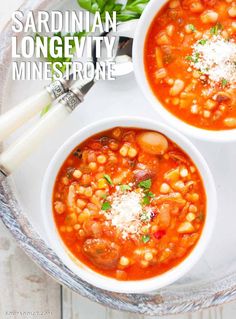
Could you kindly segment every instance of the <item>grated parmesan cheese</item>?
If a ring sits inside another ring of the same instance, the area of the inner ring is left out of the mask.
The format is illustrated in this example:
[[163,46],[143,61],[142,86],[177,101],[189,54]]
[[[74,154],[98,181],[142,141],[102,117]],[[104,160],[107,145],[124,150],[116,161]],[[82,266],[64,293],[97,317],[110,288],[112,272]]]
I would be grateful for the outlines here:
[[221,35],[215,35],[208,39],[203,39],[195,44],[193,46],[193,61],[191,62],[191,66],[198,70],[203,74],[207,75],[211,83],[214,82],[220,83],[235,84],[236,82],[236,43],[232,40],[228,40],[224,39]]
[[110,220],[112,225],[118,228],[121,232],[124,239],[128,237],[129,234],[135,234],[139,233],[142,223],[139,217],[142,213],[142,208],[141,204],[142,194],[133,191],[131,192],[126,192],[122,194],[119,192],[113,194],[111,208],[110,212],[104,214],[108,220]]
[[144,197],[144,193],[142,189],[138,189],[130,191],[121,192],[120,186],[116,186],[116,191],[112,195],[107,198],[111,203],[110,209],[105,212],[99,212],[104,214],[107,220],[110,224],[118,229],[121,233],[123,239],[125,239],[129,236],[135,237],[141,235],[144,223],[146,228],[150,227],[149,221],[150,221],[153,215],[153,210],[149,207],[143,207],[142,202]]

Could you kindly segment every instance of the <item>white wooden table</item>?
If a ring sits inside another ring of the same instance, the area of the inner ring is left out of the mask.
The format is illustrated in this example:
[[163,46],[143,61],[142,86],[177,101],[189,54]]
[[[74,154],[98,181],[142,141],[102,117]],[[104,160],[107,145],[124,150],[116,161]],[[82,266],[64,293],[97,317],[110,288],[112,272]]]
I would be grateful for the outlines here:
[[[148,317],[114,311],[94,303],[82,297],[59,285],[33,263],[17,245],[0,221],[0,319],[37,319],[35,318],[49,319],[144,319]],[[192,314],[164,317],[164,319],[225,319],[232,319],[236,318],[236,302],[233,303]],[[20,6],[23,0],[8,0],[0,7],[0,31],[9,18],[12,12]]]

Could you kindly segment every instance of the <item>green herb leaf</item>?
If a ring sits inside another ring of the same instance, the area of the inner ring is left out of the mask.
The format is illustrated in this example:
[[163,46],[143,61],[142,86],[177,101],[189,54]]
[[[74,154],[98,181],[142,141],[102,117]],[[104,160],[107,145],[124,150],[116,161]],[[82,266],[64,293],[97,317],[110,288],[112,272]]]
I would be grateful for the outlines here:
[[111,208],[111,204],[108,202],[104,202],[102,205],[101,209],[107,211],[105,210],[109,210]]
[[151,192],[147,190],[149,189],[146,189],[145,192],[145,196],[143,198],[142,204],[145,205],[149,205],[150,203],[151,198],[155,197],[155,195]]
[[111,178],[108,174],[104,174],[103,176],[110,185],[113,185],[112,179]]
[[134,19],[138,19],[141,15],[146,6],[149,1],[150,0],[128,0],[126,4],[127,5],[122,5],[119,0],[77,0],[78,4],[83,8],[88,11],[94,14],[96,11],[100,12],[103,21],[106,13],[107,12],[111,14],[115,10],[117,14],[117,21],[126,21]]
[[149,1],[150,0],[128,0],[128,1],[124,9],[122,10],[124,10],[136,13],[141,15],[146,6]]
[[152,184],[152,180],[151,179],[147,179],[147,180],[142,181],[137,185],[140,187],[146,189],[150,189]]
[[221,83],[222,87],[225,87],[227,85],[228,81],[226,79],[222,79]]
[[150,238],[150,236],[148,235],[143,235],[142,238],[142,242],[145,243],[149,242]]
[[101,197],[101,198],[106,199],[107,197],[107,195],[106,194],[102,194]]
[[188,26],[191,31],[195,32],[196,30],[195,26],[193,24],[189,24]]
[[150,197],[146,196],[144,196],[142,202],[143,205],[149,205],[150,203]]
[[200,54],[199,53],[195,53],[193,62],[196,63],[198,62]]
[[199,42],[199,44],[204,45],[207,43],[207,39],[201,39]]
[[195,55],[193,56],[186,56],[185,59],[194,63],[197,63],[199,59],[200,54],[199,53],[195,53]]
[[220,31],[224,28],[223,27],[220,23],[218,23],[210,29],[211,36],[212,35],[217,35],[219,31]]
[[152,198],[156,197],[155,196],[155,194],[150,191],[149,190],[147,194],[146,192],[146,196],[148,196]]
[[189,61],[193,61],[193,57],[191,56],[186,56],[185,59]]
[[132,188],[128,185],[120,185],[120,188],[122,192],[131,190]]

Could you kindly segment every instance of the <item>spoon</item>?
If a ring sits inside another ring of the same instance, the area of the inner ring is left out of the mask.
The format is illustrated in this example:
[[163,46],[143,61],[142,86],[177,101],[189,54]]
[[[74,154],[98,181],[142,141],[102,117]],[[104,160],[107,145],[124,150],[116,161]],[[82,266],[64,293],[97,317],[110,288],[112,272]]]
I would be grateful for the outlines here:
[[[47,86],[39,93],[27,99],[21,103],[5,113],[0,117],[0,142],[7,138],[11,134],[20,127],[31,118],[39,112],[46,106],[50,104],[61,96],[69,91],[69,89],[73,82],[73,75],[72,73],[68,79],[62,78],[62,79],[53,81],[52,83]],[[116,62],[114,74],[115,77],[124,75],[128,73],[132,72],[132,39],[128,38],[121,37],[117,37],[114,48],[112,57],[110,60]],[[102,54],[100,60],[96,59],[95,45],[93,51],[93,56],[92,60],[95,65],[95,61],[107,61],[105,46],[103,41],[101,45],[101,50]],[[109,32],[105,34],[105,33],[100,36],[110,36]]]
[[[55,128],[61,123],[62,123],[66,116],[70,113],[83,101],[84,97],[91,89],[95,82],[96,81],[92,80],[87,82],[83,81],[76,81],[62,98],[58,102],[58,103],[41,118],[35,126],[31,128],[4,151],[0,156],[0,179],[9,175],[13,172],[28,155],[30,155],[40,142]],[[116,41],[115,49],[111,60],[115,61],[115,71],[114,73],[115,77],[121,76],[130,73],[132,70],[132,39],[124,37],[120,37]],[[29,106],[29,102],[28,102],[23,105],[24,112],[22,113],[29,115],[26,111],[26,104]],[[98,61],[106,61],[106,58],[103,53]],[[16,127],[16,117],[14,117],[14,121],[9,122],[14,125],[13,132]],[[93,58],[94,63],[97,59],[94,51]],[[30,116],[35,115],[31,108]],[[45,106],[39,98],[38,101],[40,100],[41,107]],[[25,121],[23,115],[21,118],[21,123]],[[37,107],[37,112],[41,108]],[[0,128],[2,124],[0,120]]]

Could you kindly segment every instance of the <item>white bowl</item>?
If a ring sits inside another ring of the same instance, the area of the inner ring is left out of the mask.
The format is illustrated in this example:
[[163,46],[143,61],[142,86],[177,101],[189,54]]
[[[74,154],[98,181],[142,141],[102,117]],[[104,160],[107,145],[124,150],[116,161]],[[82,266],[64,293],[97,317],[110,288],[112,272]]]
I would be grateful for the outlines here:
[[[56,153],[49,164],[43,183],[41,198],[43,218],[49,245],[55,252],[68,268],[81,278],[95,286],[107,290],[123,293],[140,293],[149,292],[171,284],[189,271],[202,255],[211,236],[216,216],[217,204],[216,192],[213,178],[206,162],[199,152],[186,138],[176,131],[160,123],[146,119],[126,117],[120,118],[111,118],[97,122],[80,130],[67,140]],[[191,158],[197,167],[204,183],[207,199],[207,204],[205,224],[200,239],[190,254],[178,265],[165,273],[149,279],[133,281],[120,281],[98,274],[83,264],[72,255],[65,246],[57,230],[53,215],[52,206],[52,195],[55,181],[58,173],[64,161],[75,147],[88,138],[95,134],[112,128],[117,126],[130,127],[135,127],[157,131],[162,133],[180,146]]]
[[[137,81],[144,94],[150,103],[159,114],[171,125],[182,132],[190,136],[197,138],[214,142],[228,142],[236,140],[236,129],[215,131],[198,128],[189,124],[188,124],[177,117],[170,112],[162,105],[154,94],[148,82],[145,70],[144,61],[144,48],[146,36],[150,26],[154,18],[163,5],[168,1],[165,0],[151,0],[148,4],[143,13],[137,25],[135,26],[130,22],[130,28],[133,29],[134,35],[133,52],[133,56],[134,70]],[[130,29],[130,35],[132,35],[132,31]]]

